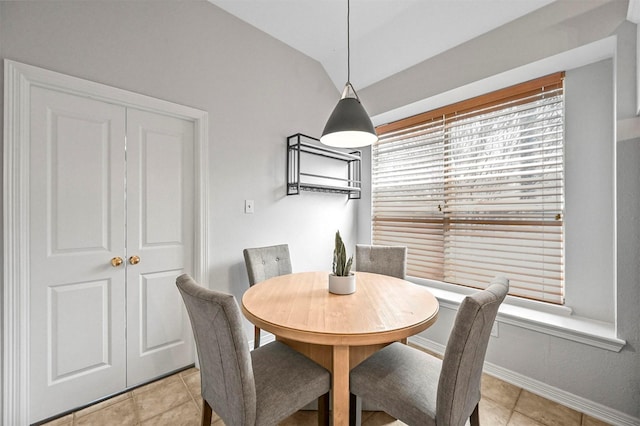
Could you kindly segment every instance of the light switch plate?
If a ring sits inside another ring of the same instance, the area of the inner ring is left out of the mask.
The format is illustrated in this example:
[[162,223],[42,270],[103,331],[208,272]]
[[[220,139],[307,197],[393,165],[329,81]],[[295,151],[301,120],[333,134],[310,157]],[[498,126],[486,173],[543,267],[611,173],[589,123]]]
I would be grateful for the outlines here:
[[245,214],[253,214],[254,212],[254,200],[245,200]]

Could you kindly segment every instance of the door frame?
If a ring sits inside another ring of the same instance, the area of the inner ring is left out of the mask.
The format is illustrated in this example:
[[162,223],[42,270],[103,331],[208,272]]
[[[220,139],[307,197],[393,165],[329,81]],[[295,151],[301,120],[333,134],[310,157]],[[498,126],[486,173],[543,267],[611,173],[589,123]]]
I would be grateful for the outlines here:
[[204,111],[29,65],[4,59],[4,131],[3,176],[3,302],[2,335],[2,415],[0,425],[29,424],[29,289],[30,248],[29,243],[29,120],[31,86],[36,86],[87,97],[119,105],[181,118],[194,123],[194,225],[194,246],[193,277],[200,282],[208,282],[208,248],[209,244],[208,159],[208,113]]

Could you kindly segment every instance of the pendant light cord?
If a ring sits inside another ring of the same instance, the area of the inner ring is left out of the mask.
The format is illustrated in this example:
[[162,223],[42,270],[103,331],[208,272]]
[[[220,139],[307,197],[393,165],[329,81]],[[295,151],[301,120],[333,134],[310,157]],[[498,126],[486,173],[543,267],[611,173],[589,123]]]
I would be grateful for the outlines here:
[[352,93],[354,98],[359,101],[359,97],[357,93],[353,87],[350,81],[350,0],[347,0],[347,81],[341,97],[341,99],[348,97],[350,97],[349,94]]
[[350,0],[347,0],[347,53],[348,57],[347,64],[348,69],[347,84],[350,84]]

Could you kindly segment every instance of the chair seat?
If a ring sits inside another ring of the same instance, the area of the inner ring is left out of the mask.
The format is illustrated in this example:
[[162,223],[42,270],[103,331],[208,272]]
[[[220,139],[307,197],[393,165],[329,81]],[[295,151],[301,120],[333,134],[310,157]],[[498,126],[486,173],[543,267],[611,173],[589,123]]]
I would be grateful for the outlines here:
[[273,425],[304,407],[311,401],[328,392],[330,385],[330,375],[327,370],[284,344],[276,341],[256,349],[251,352],[255,383],[257,404],[256,409],[256,425]]
[[350,374],[350,387],[351,393],[360,397],[363,401],[371,402],[392,416],[409,425],[435,426],[437,390],[442,363],[439,359],[400,343],[393,343],[373,355],[353,369]]
[[[492,327],[500,305],[509,291],[509,280],[504,277],[495,277],[487,288],[464,298],[458,309],[442,361],[416,349],[395,343],[378,352],[352,370],[350,377],[351,393],[363,399],[377,403],[389,414],[410,425],[464,426],[469,419],[472,426],[479,426],[479,404],[481,397],[481,382],[482,370]],[[352,397],[352,410],[357,405]]]

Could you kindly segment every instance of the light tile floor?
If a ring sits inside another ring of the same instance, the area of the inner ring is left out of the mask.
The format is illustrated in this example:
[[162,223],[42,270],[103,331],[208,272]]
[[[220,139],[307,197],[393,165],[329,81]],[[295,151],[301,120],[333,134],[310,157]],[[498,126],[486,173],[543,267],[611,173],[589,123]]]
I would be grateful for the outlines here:
[[[196,426],[200,424],[200,415],[201,403],[199,370],[192,368],[144,386],[55,420],[45,424],[49,426],[135,425],[174,426]],[[482,426],[601,426],[607,424],[485,374],[482,380],[482,399],[480,405],[480,422]],[[405,425],[382,412],[364,412],[362,426]],[[311,411],[299,411],[280,424],[286,426],[315,426],[317,422],[316,412]],[[224,426],[223,421],[214,415],[212,426]]]

